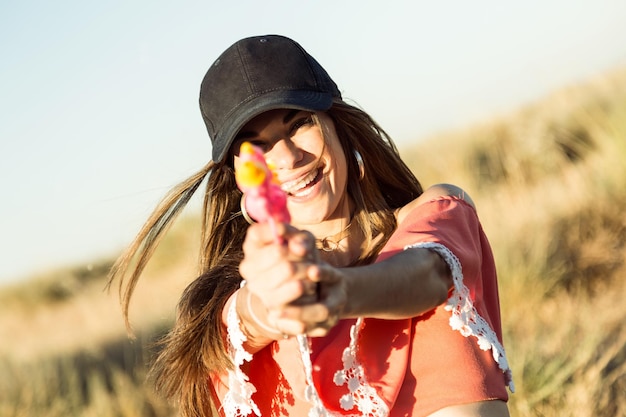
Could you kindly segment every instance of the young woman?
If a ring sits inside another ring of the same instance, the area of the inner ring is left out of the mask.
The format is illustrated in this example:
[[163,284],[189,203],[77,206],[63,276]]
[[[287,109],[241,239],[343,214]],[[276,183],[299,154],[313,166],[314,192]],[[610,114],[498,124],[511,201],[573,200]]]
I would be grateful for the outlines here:
[[[130,299],[139,276],[162,235],[206,177],[200,272],[181,297],[176,324],[165,339],[154,369],[158,387],[178,403],[183,416],[227,415],[300,416],[508,416],[506,386],[513,390],[511,373],[503,350],[496,274],[492,253],[471,200],[459,187],[442,184],[424,190],[402,160],[391,140],[366,112],[345,103],[335,83],[316,61],[293,40],[275,35],[241,39],[225,51],[208,70],[201,87],[200,106],[213,146],[213,159],[203,170],[173,190],[156,211],[112,270],[111,280],[119,278],[126,321]],[[245,141],[257,146],[272,163],[286,198],[292,222],[273,228],[264,223],[249,224],[233,172],[241,165],[240,147]]]

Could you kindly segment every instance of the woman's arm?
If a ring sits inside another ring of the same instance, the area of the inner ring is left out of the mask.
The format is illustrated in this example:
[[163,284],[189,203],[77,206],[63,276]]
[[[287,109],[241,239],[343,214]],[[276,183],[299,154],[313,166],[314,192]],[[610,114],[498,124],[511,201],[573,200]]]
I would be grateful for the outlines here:
[[[364,267],[352,268],[343,271],[349,296],[344,308],[342,317],[355,317],[362,316],[387,319],[393,319],[415,317],[441,304],[447,299],[449,290],[453,285],[451,274],[448,265],[438,254],[427,249],[414,248],[405,250],[381,262]],[[399,224],[416,207],[438,197],[451,196],[462,199],[475,208],[473,201],[461,188],[448,184],[438,184],[428,188],[421,196],[401,209],[397,215]]]
[[283,332],[290,335],[306,333],[312,336],[323,336],[342,318],[366,317],[388,319],[397,319],[415,317],[436,307],[447,299],[448,291],[452,286],[452,278],[448,266],[438,254],[427,249],[416,248],[405,250],[381,262],[365,266],[339,268],[326,264],[311,265],[309,279],[320,283],[320,302],[313,302],[303,305],[289,304],[269,313],[268,320]]
[[[436,307],[445,301],[453,284],[451,273],[447,264],[439,254],[424,248],[411,248],[400,252],[380,262],[366,266],[345,268],[336,268],[329,265],[319,265],[316,274],[312,274],[312,279],[321,283],[321,299],[326,311],[319,311],[318,304],[309,306],[284,309],[282,318],[302,320],[304,329],[313,335],[324,335],[340,318],[369,317],[387,319],[397,319],[415,317]],[[397,213],[399,223],[418,206],[443,196],[451,196],[462,199],[473,207],[473,202],[463,190],[455,186],[447,184],[439,184],[429,188],[420,197],[401,209]]]
[[[241,269],[242,275],[257,278],[263,274],[265,278],[255,280],[254,294],[259,298],[258,317],[283,334],[293,335],[306,332],[313,336],[323,336],[340,318],[367,317],[387,319],[397,319],[415,317],[436,307],[447,299],[449,290],[453,285],[450,271],[445,261],[436,253],[427,249],[417,248],[407,249],[383,261],[368,266],[337,268],[327,264],[310,262],[304,259],[306,253],[311,253],[307,248],[306,235],[301,235],[287,246],[282,248],[269,245],[262,236],[263,229],[250,227],[252,232],[248,243],[265,249],[249,253],[263,254],[244,262]],[[442,184],[430,188],[421,196],[398,212],[399,222],[416,207],[440,196],[452,196],[463,199],[473,206],[470,198],[458,187]],[[311,290],[305,287],[310,280],[320,282],[319,302],[293,303]],[[243,309],[240,314],[244,317],[244,323],[254,327],[249,314]],[[293,261],[285,259],[284,251],[295,254]],[[261,331],[261,336],[276,339],[276,335]],[[272,253],[276,250],[283,251],[282,255]],[[253,307],[257,303],[253,295]]]
[[385,319],[397,319],[415,317],[434,308],[442,303],[447,299],[449,290],[453,284],[449,268],[443,259],[437,254],[427,249],[414,248],[405,250],[381,262],[363,267],[347,268],[342,270],[348,298],[341,314],[342,318],[362,316]]
[[327,264],[317,264],[309,278],[320,283],[320,302],[307,305],[288,305],[281,309],[273,320],[281,330],[290,334],[307,333],[312,336],[324,336],[341,318],[365,317],[387,319],[399,319],[417,316],[434,308],[444,302],[452,285],[452,278],[447,263],[437,254],[427,249],[415,248],[405,250],[383,261],[371,265],[356,267],[337,268]]

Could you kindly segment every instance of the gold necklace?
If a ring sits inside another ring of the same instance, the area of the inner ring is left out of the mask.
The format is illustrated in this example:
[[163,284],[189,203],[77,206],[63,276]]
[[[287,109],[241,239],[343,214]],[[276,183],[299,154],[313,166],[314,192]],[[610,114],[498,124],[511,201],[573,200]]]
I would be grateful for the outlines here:
[[339,247],[339,243],[350,235],[350,229],[352,222],[351,220],[348,225],[342,230],[334,235],[325,237],[320,239],[316,239],[316,248],[326,252],[331,252],[335,250]]

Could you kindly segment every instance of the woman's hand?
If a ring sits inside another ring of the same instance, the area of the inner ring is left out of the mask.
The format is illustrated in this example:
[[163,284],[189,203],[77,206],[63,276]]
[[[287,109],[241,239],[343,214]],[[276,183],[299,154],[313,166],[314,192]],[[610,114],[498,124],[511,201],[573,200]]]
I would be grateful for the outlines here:
[[[314,265],[317,260],[317,252],[315,248],[315,239],[311,234],[284,224],[278,224],[275,231],[267,224],[254,224],[249,227],[243,246],[244,258],[240,265],[240,273],[247,283],[246,290],[250,292],[255,303],[248,303],[248,308],[253,310],[254,317],[275,329],[277,334],[293,335],[303,332],[308,326],[300,320],[285,318],[285,309],[292,304],[304,306],[317,302],[316,284],[308,276],[315,272]],[[277,232],[284,244],[277,244],[275,236]]]
[[284,224],[278,225],[276,231],[282,238],[284,244],[276,244],[274,232],[267,224],[255,224],[250,226],[243,246],[244,258],[240,265],[240,273],[247,282],[246,289],[260,306],[248,306],[254,309],[254,316],[276,330],[276,335],[267,335],[277,338],[277,333],[290,336],[304,333],[314,336],[324,336],[337,322],[347,298],[341,270],[320,262],[313,235]]
[[316,292],[316,301],[303,303],[302,300],[296,300],[283,308],[281,312],[281,316],[276,319],[280,322],[297,326],[292,328],[293,334],[304,333],[314,337],[325,336],[331,328],[335,326],[342,316],[343,310],[347,302],[347,293],[345,277],[342,269],[323,262],[318,262],[308,268],[308,279],[315,284]]

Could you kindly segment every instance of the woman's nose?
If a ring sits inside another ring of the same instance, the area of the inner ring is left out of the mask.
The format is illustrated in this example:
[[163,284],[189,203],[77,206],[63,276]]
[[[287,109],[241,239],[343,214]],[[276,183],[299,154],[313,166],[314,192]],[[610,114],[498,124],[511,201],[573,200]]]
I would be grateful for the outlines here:
[[281,139],[277,141],[265,157],[272,162],[277,169],[293,169],[303,157],[303,152],[291,139]]

